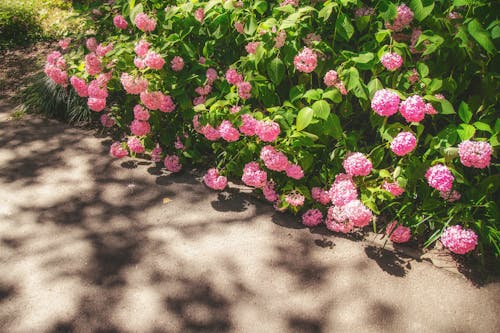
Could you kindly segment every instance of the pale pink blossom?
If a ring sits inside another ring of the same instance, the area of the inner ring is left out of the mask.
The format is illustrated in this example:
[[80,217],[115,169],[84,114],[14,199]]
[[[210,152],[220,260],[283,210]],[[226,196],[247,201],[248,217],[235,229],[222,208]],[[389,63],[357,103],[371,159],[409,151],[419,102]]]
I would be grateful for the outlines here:
[[332,203],[336,206],[343,206],[349,202],[358,198],[358,195],[355,183],[353,182],[352,177],[346,174],[340,174],[336,175],[335,180],[330,189],[329,193]]
[[65,38],[61,40],[58,43],[58,45],[62,48],[60,49],[66,50],[69,46],[71,42],[71,38]]
[[406,155],[414,150],[417,144],[417,140],[414,134],[410,132],[400,132],[393,140],[390,145],[391,150],[398,156],[402,156]]
[[326,86],[330,87],[334,86],[338,79],[338,74],[337,72],[333,70],[329,70],[325,75],[324,78],[324,82]]
[[249,42],[245,47],[246,51],[250,54],[255,54],[257,49],[260,44],[260,42]]
[[139,29],[144,32],[150,32],[156,29],[156,20],[153,19],[148,17],[148,15],[143,13],[139,13],[135,18],[134,22],[138,29]]
[[130,150],[135,153],[142,153],[146,150],[145,149],[143,145],[139,139],[135,137],[130,137],[127,142],[127,144]]
[[274,186],[275,186],[274,182],[271,180],[272,181],[268,181],[262,189],[265,199],[271,202],[276,202],[279,198],[279,196],[275,190]]
[[228,69],[226,72],[225,77],[228,82],[229,83],[235,85],[243,81],[243,79],[242,75],[238,73],[235,69]]
[[148,52],[149,51],[150,43],[145,40],[141,39],[140,41],[135,44],[134,50],[136,54],[140,57],[144,57]]
[[402,101],[399,110],[401,114],[407,122],[419,122],[424,119],[425,115],[426,105],[423,99],[418,95],[414,95],[409,97],[404,101]]
[[103,57],[107,55],[113,48],[113,44],[111,43],[107,45],[100,44],[98,45],[95,52],[99,57]]
[[171,69],[176,72],[177,72],[181,71],[184,67],[184,62],[183,58],[179,56],[175,56],[171,61]]
[[460,160],[463,165],[468,167],[472,167],[482,169],[486,168],[490,165],[491,161],[492,149],[491,145],[487,142],[483,141],[475,141],[467,140],[462,142],[458,145],[459,151]]
[[398,183],[396,182],[392,182],[390,183],[386,181],[385,180],[381,187],[385,190],[391,193],[392,195],[397,196],[398,196],[404,193],[404,188],[400,187]]
[[102,70],[102,64],[100,60],[96,54],[94,53],[90,53],[85,56],[85,68],[86,70],[89,75],[95,75],[99,74]]
[[258,123],[258,121],[249,114],[243,114],[241,117],[242,121],[242,125],[239,128],[240,132],[247,136],[250,136],[255,135],[256,128]]
[[250,83],[245,81],[244,81],[237,83],[238,96],[243,99],[248,99],[251,97],[251,93],[252,87]]
[[271,170],[280,172],[286,170],[289,164],[288,158],[281,152],[277,151],[273,146],[267,145],[262,148],[260,153],[260,157],[263,161],[266,167]]
[[151,152],[151,160],[154,162],[160,162],[162,158],[162,152],[163,152],[161,147],[157,144],[157,145]]
[[297,192],[291,192],[285,196],[285,201],[289,204],[294,207],[299,207],[303,205],[305,200],[305,198],[301,193]]
[[151,128],[150,125],[147,121],[133,120],[130,126],[131,131],[133,135],[140,136],[146,135],[150,132]]
[[97,48],[98,42],[97,44],[97,40],[93,37],[86,39],[86,45],[87,49],[91,52],[95,52]]
[[147,90],[148,84],[148,83],[147,79],[140,78],[136,78],[131,75],[126,73],[122,73],[120,80],[123,86],[127,93],[132,94],[139,94]]
[[272,142],[276,140],[280,133],[280,127],[278,123],[268,120],[270,121],[258,121],[256,124],[255,129],[255,133],[262,141],[267,142]]
[[343,166],[347,174],[353,176],[365,176],[369,175],[372,169],[372,162],[363,154],[359,152],[354,153],[349,153],[343,162]]
[[148,51],[147,55],[145,56],[144,61],[145,65],[152,69],[161,70],[164,64],[165,64],[165,60],[158,54],[152,51]]
[[129,155],[127,149],[124,148],[120,142],[114,142],[110,147],[110,155],[117,158],[121,158]]
[[454,178],[450,170],[444,165],[440,164],[436,164],[435,166],[429,168],[424,176],[427,180],[429,185],[439,191],[446,192],[451,191],[453,184]]
[[244,32],[244,24],[238,21],[237,20],[234,24],[234,26],[236,30],[238,33],[243,34]]
[[299,165],[293,164],[289,164],[286,168],[286,170],[285,170],[288,177],[298,180],[304,177],[304,173],[302,169]]
[[207,172],[203,178],[205,184],[210,188],[216,190],[223,190],[227,185],[227,179],[225,176],[221,176],[216,168],[212,168],[207,171]]
[[369,224],[373,216],[371,210],[364,205],[360,200],[352,200],[346,204],[343,208],[345,212],[347,218],[357,227],[363,227]]
[[308,209],[302,216],[302,222],[305,226],[312,227],[319,225],[322,222],[323,218],[323,214],[317,209]]
[[445,201],[450,202],[454,202],[460,199],[461,198],[461,194],[458,191],[454,190],[450,190],[452,191],[442,192],[444,191],[439,192],[440,197],[444,199]]
[[247,185],[252,187],[261,188],[265,186],[267,181],[267,174],[265,171],[261,170],[259,164],[256,162],[249,162],[244,166],[242,178],[243,183]]
[[138,104],[133,108],[134,118],[141,121],[147,121],[150,117],[149,111],[140,105]]
[[128,26],[128,24],[124,17],[121,15],[115,15],[113,19],[113,24],[114,24],[116,28],[123,30],[127,28]]
[[204,9],[203,8],[199,8],[195,11],[194,15],[196,20],[200,22],[200,23],[203,22],[205,15]]
[[307,47],[305,47],[299,54],[294,57],[294,64],[296,69],[301,72],[308,73],[313,72],[317,65],[317,56],[315,52]]
[[233,142],[238,140],[240,136],[240,135],[239,131],[235,128],[233,126],[231,122],[227,120],[223,120],[222,122],[217,129],[220,135],[225,141],[229,142]]
[[348,219],[342,206],[331,206],[328,210],[326,219],[325,220],[325,224],[328,229],[335,232],[348,233],[352,231],[354,227],[354,223]]
[[313,199],[314,200],[322,204],[323,205],[327,205],[331,200],[329,193],[329,192],[319,187],[313,187],[311,190],[311,195]]
[[390,29],[394,31],[398,32],[409,26],[413,19],[414,15],[412,11],[407,5],[403,3],[398,7],[397,12],[397,16],[394,21],[392,25],[387,22],[385,24],[386,28]]
[[87,102],[87,104],[92,111],[99,112],[103,110],[106,106],[106,99],[104,98],[89,98]]
[[475,232],[470,229],[464,229],[459,225],[455,225],[445,229],[441,236],[441,243],[452,252],[458,254],[464,254],[474,250],[476,246],[478,241],[478,237]]

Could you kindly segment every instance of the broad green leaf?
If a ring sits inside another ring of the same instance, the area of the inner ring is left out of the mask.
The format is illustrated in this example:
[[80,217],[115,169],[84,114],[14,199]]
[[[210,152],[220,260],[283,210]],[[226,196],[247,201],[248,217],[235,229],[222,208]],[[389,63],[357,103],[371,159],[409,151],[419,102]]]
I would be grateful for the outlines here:
[[248,35],[252,35],[256,30],[257,28],[257,24],[256,20],[254,16],[250,16],[250,17],[247,21],[244,27],[244,33]]
[[324,126],[324,130],[325,134],[329,135],[337,140],[341,139],[343,134],[343,129],[342,131],[341,123],[339,118],[336,114],[332,113],[330,113],[326,122]]
[[391,31],[389,30],[379,30],[379,31],[375,33],[375,38],[377,42],[381,43],[383,40],[391,35]]
[[330,113],[330,105],[324,100],[318,100],[320,101],[316,101],[312,106],[313,111],[314,109],[314,115],[319,118],[326,120],[328,117]]
[[296,127],[298,131],[300,131],[308,126],[311,122],[313,118],[314,110],[309,107],[303,107],[299,112],[297,116],[296,123]]
[[342,96],[339,91],[338,89],[332,89],[323,93],[323,98],[328,99],[335,103],[340,103],[342,100]]
[[459,106],[458,113],[459,116],[462,121],[467,124],[469,123],[472,117],[472,113],[469,108],[468,104],[462,101]]
[[490,125],[486,123],[477,121],[479,122],[474,122],[473,125],[476,129],[483,131],[490,132],[488,133],[493,133],[493,132]]
[[327,21],[330,16],[331,16],[333,9],[335,5],[334,3],[327,3],[329,4],[325,4],[323,8],[320,10],[318,14],[318,18],[323,19],[323,21]]
[[380,15],[383,19],[383,20],[388,22],[392,22],[395,17],[396,19],[397,13],[397,6],[391,1],[385,0],[381,0],[378,9],[379,9]]
[[477,19],[474,19],[468,23],[467,28],[469,33],[488,53],[493,54],[496,52],[495,46],[491,40],[489,32],[483,28],[481,24]]
[[279,57],[277,57],[270,62],[269,61],[267,68],[267,72],[271,80],[275,85],[279,85],[279,84],[282,80],[285,74],[285,67],[282,61]]
[[357,63],[367,63],[374,59],[374,53],[370,52],[364,52],[366,53],[362,53],[355,57],[351,58],[351,60]]
[[335,28],[337,36],[339,36],[346,41],[349,41],[352,37],[354,33],[354,28],[350,21],[350,18],[344,14],[340,14],[335,24]]
[[442,114],[446,115],[447,114],[454,114],[456,113],[453,106],[448,100],[444,99],[438,99],[439,104],[438,105],[439,113]]
[[378,78],[373,78],[368,84],[367,86],[369,93],[370,100],[374,95],[376,91],[383,89],[383,86],[381,82]]
[[413,11],[414,13],[414,18],[420,22],[430,15],[433,9],[435,4],[433,0],[428,6],[424,6],[424,5],[421,0],[411,0],[409,6]]
[[418,73],[421,78],[423,78],[427,77],[429,73],[429,69],[427,65],[425,63],[421,62],[420,62],[416,64],[417,71]]
[[143,12],[143,6],[142,4],[138,4],[131,9],[130,14],[130,19],[133,23],[135,19],[135,18],[138,14]]
[[285,30],[296,25],[297,21],[300,19],[301,15],[300,13],[291,13],[281,24],[279,30]]
[[302,97],[308,100],[308,102],[312,101],[313,100],[315,101],[321,99],[322,94],[322,90],[320,89],[311,89],[307,91],[306,91]]
[[356,87],[360,86],[360,81],[359,72],[355,67],[351,67],[348,71],[348,81],[346,86],[349,91],[354,89]]
[[256,1],[253,7],[258,13],[262,15],[267,11],[268,7],[267,1]]
[[293,102],[297,100],[303,96],[304,92],[304,87],[301,85],[297,85],[299,86],[293,86],[290,90],[289,95],[291,102]]
[[474,136],[476,130],[474,127],[474,126],[467,124],[459,124],[457,128],[457,133],[461,140],[463,141],[468,140]]

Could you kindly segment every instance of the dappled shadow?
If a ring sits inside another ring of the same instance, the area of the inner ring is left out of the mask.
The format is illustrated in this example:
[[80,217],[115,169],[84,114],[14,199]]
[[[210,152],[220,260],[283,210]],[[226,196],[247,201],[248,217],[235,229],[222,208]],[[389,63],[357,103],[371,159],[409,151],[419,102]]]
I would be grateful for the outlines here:
[[294,317],[289,318],[289,328],[290,332],[297,333],[323,333],[324,331],[323,324],[321,320],[305,318],[296,316],[292,316]]
[[405,257],[401,254],[384,249],[373,246],[365,246],[365,252],[369,258],[374,260],[382,270],[386,272],[391,275],[399,277],[404,277],[409,269],[411,269],[411,264],[409,259]]
[[216,210],[222,212],[226,212],[230,211],[237,212],[242,212],[246,210],[251,203],[247,199],[245,195],[241,194],[239,189],[232,188],[228,188],[222,192],[219,192],[217,196],[217,200],[211,202],[211,206]]

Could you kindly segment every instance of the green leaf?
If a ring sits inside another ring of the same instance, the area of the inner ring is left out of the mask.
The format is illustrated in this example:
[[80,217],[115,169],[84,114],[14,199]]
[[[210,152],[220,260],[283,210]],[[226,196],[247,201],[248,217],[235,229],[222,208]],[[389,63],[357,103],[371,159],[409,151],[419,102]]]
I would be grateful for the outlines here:
[[267,11],[268,7],[267,1],[257,1],[254,5],[253,7],[258,13],[262,15]]
[[324,100],[320,100],[315,102],[312,106],[313,111],[315,116],[324,120],[328,120],[327,119],[330,113],[330,105]]
[[375,38],[377,42],[381,43],[385,38],[390,36],[391,34],[390,30],[379,30],[379,31],[375,33]]
[[433,0],[428,6],[424,6],[421,0],[411,0],[409,6],[412,10],[414,13],[414,18],[420,22],[430,15],[433,9],[435,4]]
[[329,4],[325,4],[323,8],[319,11],[318,16],[318,18],[323,19],[323,21],[327,21],[328,19],[331,15],[335,4],[333,3],[327,3]]
[[335,114],[334,113],[330,113],[324,127],[325,134],[329,135],[338,140],[342,138],[343,132],[340,121],[339,117]]
[[285,30],[288,28],[295,26],[297,22],[300,18],[301,17],[301,13],[291,13],[281,24],[279,30]]
[[313,118],[314,110],[309,107],[303,107],[299,112],[297,116],[296,123],[296,127],[298,131],[300,131],[308,126],[311,122]]
[[419,74],[421,78],[424,78],[428,76],[429,72],[429,70],[428,66],[424,63],[422,62],[418,62],[416,66],[418,74]]
[[476,130],[474,127],[474,126],[467,124],[459,124],[457,128],[457,133],[461,140],[463,141],[468,140],[474,136]]
[[290,90],[289,95],[291,102],[293,102],[299,99],[303,96],[304,92],[304,87],[301,85],[297,85],[299,86],[293,86]]
[[346,41],[349,41],[352,37],[354,33],[354,28],[352,24],[350,22],[350,18],[344,14],[340,14],[335,24],[336,34]]
[[397,14],[397,8],[396,4],[386,0],[381,0],[383,1],[380,1],[379,9],[380,15],[383,19],[385,21],[389,22],[396,18]]
[[454,114],[456,113],[453,106],[448,100],[444,99],[440,99],[437,101],[441,104],[438,105],[439,113],[442,114],[446,115],[447,114]]
[[356,87],[360,85],[360,81],[359,72],[355,67],[351,67],[348,71],[348,81],[346,86],[348,90],[352,90]]
[[369,93],[370,100],[374,95],[376,91],[383,89],[383,86],[380,80],[376,78],[373,78],[368,84],[367,86]]
[[252,35],[256,30],[257,28],[257,24],[256,20],[254,16],[250,16],[250,17],[249,21],[248,19],[244,27],[244,33],[248,35]]
[[335,103],[340,103],[342,100],[342,96],[338,89],[333,89],[329,90],[326,90],[328,91],[324,92],[322,97],[326,99],[328,99]]
[[491,40],[489,32],[483,28],[481,24],[477,19],[474,19],[468,23],[467,28],[469,33],[488,53],[493,54],[496,52],[495,46]]
[[138,14],[143,12],[143,5],[141,4],[136,5],[132,10],[131,8],[130,15],[130,19],[133,23],[135,19],[135,18]]
[[311,89],[307,91],[306,91],[302,97],[306,99],[309,103],[312,100],[317,101],[315,100],[320,100],[322,95],[322,90],[320,89]]
[[458,113],[459,116],[462,121],[467,124],[469,123],[472,117],[472,113],[469,108],[468,104],[462,101],[459,106]]
[[489,124],[482,122],[481,122],[477,121],[479,122],[474,122],[473,125],[476,129],[483,131],[490,132],[488,133],[493,133],[492,129]]
[[374,59],[375,56],[374,53],[370,52],[364,52],[366,53],[362,53],[355,57],[352,57],[351,60],[357,63],[363,63],[365,64],[369,62]]
[[282,61],[279,57],[277,57],[267,64],[267,72],[271,80],[275,85],[279,85],[279,83],[283,80],[285,72],[285,67]]

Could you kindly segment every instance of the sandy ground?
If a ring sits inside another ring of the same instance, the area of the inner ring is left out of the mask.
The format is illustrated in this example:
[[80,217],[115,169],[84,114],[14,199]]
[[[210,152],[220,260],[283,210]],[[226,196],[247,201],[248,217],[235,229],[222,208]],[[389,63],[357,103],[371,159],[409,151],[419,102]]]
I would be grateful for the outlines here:
[[308,229],[301,227],[292,216],[280,214],[236,188],[217,193],[206,188],[195,174],[188,172],[177,175],[165,173],[150,162],[112,159],[106,154],[110,140],[94,131],[76,128],[54,121],[28,115],[21,120],[8,119],[13,107],[0,100],[0,253],[0,332],[336,332],[499,332],[500,283],[495,282],[479,286],[460,276],[438,268],[425,261],[418,261],[387,250],[380,253],[371,243],[354,238],[348,239],[335,236],[323,227]]

